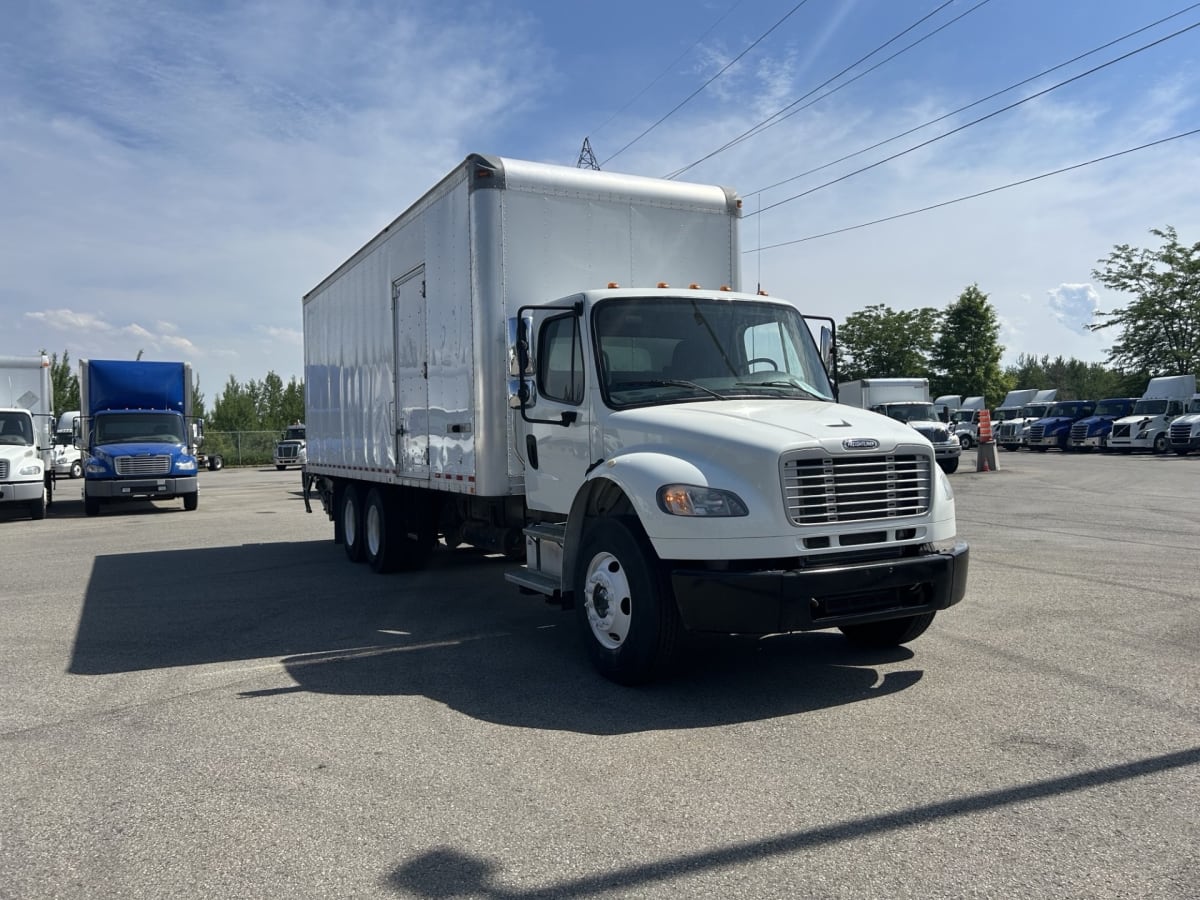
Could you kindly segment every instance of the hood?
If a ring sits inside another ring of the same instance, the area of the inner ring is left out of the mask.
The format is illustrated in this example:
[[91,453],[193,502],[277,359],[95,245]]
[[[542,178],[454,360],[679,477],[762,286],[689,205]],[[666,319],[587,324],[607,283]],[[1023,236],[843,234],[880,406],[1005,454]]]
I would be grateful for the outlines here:
[[94,447],[92,451],[94,455],[116,457],[120,456],[147,457],[187,453],[186,448],[181,444],[174,444],[162,443],[152,444],[141,442],[135,443],[108,443]]
[[793,400],[712,400],[612,412],[608,420],[609,428],[622,447],[651,443],[695,442],[695,438],[761,450],[768,448],[774,453],[820,445],[831,453],[845,453],[847,440],[878,441],[877,447],[862,446],[854,449],[889,451],[900,445],[923,442],[924,438],[910,426],[877,413],[829,402]]

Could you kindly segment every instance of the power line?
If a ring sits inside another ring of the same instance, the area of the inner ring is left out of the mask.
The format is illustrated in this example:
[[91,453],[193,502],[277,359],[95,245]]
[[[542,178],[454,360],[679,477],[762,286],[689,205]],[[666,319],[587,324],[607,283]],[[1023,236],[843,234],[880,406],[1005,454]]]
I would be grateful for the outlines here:
[[799,109],[793,108],[873,56],[951,4],[955,0],[947,0],[942,4],[854,62],[781,109],[723,145],[691,163],[663,177],[670,179],[677,178],[694,167],[781,122],[851,84],[923,42],[991,1],[981,0],[974,6],[888,57],[819,97]]
[[604,161],[605,166],[667,120],[676,112],[702,92],[779,27],[809,0],[801,0],[796,5],[767,30],[715,74],[663,116]]
[[1187,137],[1200,134],[1200,127],[1185,132],[1072,165],[1003,185],[909,211],[880,218],[870,221],[792,240],[780,242],[762,247],[744,251],[746,253],[757,253],[844,233],[934,210],[1040,180],[1086,167]]
[[[748,197],[757,195],[846,161],[945,120],[1075,63],[1193,10],[1200,7],[1200,3],[1194,3],[1185,8],[1125,34],[1058,64],[954,110],[849,154],[775,183],[744,194]],[[826,94],[817,100],[830,95]]]
[[644,95],[670,72],[724,21],[745,0],[736,0],[704,33],[643,88],[628,101],[610,115],[607,119],[590,133],[597,133],[603,129]]
[[1149,43],[1008,105],[993,111],[942,134],[814,187],[800,193],[760,208],[749,215],[757,215],[811,194],[857,175],[871,170],[914,151],[923,148],[1047,94],[1185,33],[1200,27],[1200,21]]

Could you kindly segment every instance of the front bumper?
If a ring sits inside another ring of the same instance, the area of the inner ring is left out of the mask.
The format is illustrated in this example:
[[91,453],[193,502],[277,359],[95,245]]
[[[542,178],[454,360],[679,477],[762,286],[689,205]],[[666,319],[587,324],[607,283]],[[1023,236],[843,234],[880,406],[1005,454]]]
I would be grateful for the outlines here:
[[745,572],[717,571],[678,566],[672,569],[670,577],[684,626],[690,630],[727,633],[766,634],[814,630],[900,618],[945,609],[961,601],[965,594],[970,548],[960,541],[951,549],[922,556],[865,562],[821,568]]
[[94,480],[86,480],[84,487],[85,496],[98,499],[170,499],[197,492],[198,484],[196,476],[172,477]]
[[43,496],[45,485],[41,479],[35,481],[19,482],[8,482],[0,483],[0,502],[23,502],[36,500]]

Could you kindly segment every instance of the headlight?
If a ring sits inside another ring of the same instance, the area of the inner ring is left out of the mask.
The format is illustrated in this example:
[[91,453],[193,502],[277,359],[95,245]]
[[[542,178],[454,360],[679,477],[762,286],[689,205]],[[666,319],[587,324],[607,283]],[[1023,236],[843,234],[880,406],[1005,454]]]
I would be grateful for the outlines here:
[[742,517],[748,515],[748,509],[741,499],[731,492],[707,487],[677,484],[662,486],[657,493],[657,501],[660,508],[669,515],[700,517]]
[[107,465],[103,461],[96,457],[91,457],[85,466],[85,471],[90,474],[97,475],[102,475],[107,474],[108,470]]
[[186,458],[181,458],[176,461],[175,467],[177,471],[186,472],[196,471],[197,465],[196,458],[188,457]]
[[38,463],[32,463],[21,467],[18,471],[18,475],[27,477],[38,476],[42,474],[42,466]]

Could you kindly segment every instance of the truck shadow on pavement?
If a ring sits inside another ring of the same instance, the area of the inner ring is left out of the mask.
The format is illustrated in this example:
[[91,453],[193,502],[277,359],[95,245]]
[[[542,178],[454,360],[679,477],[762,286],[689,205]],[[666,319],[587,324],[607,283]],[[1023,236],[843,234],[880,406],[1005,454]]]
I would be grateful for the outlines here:
[[383,576],[349,563],[331,540],[98,556],[89,580],[68,669],[72,675],[95,675],[245,661],[281,660],[279,666],[258,665],[233,689],[248,702],[270,702],[275,695],[304,692],[340,695],[426,696],[479,720],[512,726],[600,734],[703,727],[789,715],[885,696],[912,687],[922,676],[921,670],[879,672],[874,666],[912,659],[907,648],[869,654],[853,651],[838,633],[815,633],[759,639],[706,636],[687,642],[674,671],[661,682],[635,689],[610,684],[591,669],[576,631],[575,615],[518,592],[501,577],[511,562],[470,551],[440,551],[426,571]]

